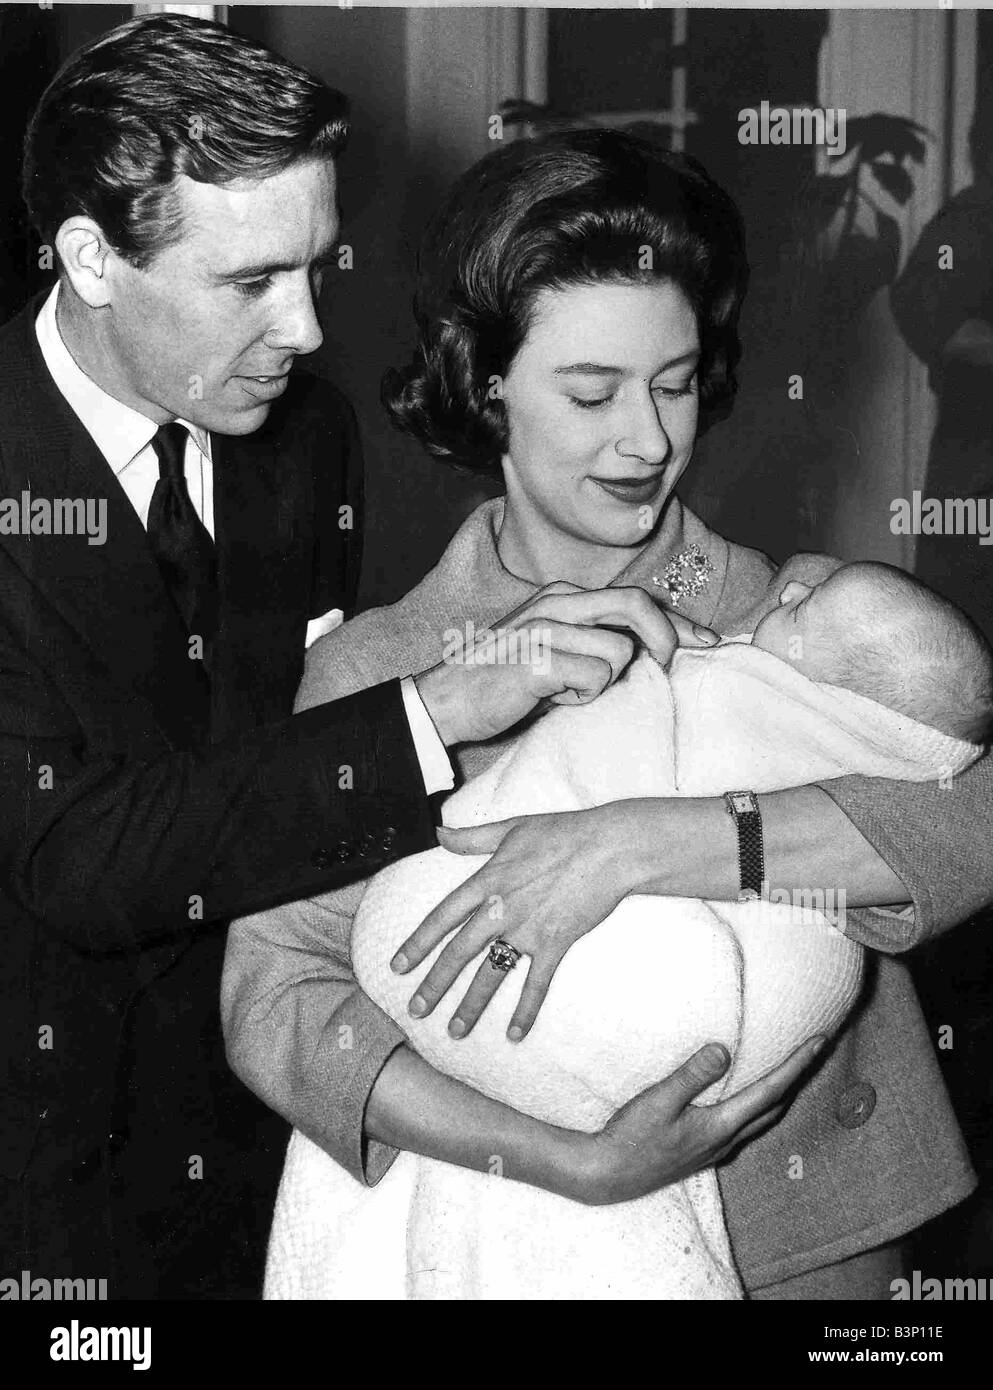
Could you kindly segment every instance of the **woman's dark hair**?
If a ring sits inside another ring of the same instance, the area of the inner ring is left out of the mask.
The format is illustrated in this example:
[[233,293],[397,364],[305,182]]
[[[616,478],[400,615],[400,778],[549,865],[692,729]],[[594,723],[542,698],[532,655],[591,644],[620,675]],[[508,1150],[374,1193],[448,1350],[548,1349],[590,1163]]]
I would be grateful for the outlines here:
[[457,181],[428,227],[420,250],[414,310],[420,338],[410,367],[386,374],[382,398],[395,424],[418,439],[431,453],[481,472],[496,473],[507,442],[504,406],[492,388],[492,377],[504,378],[526,335],[536,294],[543,289],[602,282],[631,283],[671,280],[683,290],[695,310],[701,342],[699,385],[702,429],[729,412],[736,389],[735,369],[740,353],[737,326],[748,277],[742,221],[735,204],[697,162],[632,134],[600,128],[556,132],[535,140],[519,140],[482,159]]
[[348,132],[346,98],[297,66],[217,23],[168,13],[129,21],[70,57],[45,91],[26,132],[22,190],[33,222],[43,242],[52,246],[59,226],[71,215],[91,216],[119,253],[140,268],[182,235],[182,221],[173,186],[178,175],[214,185],[244,177],[263,178],[281,172],[302,157],[334,157],[344,145]]

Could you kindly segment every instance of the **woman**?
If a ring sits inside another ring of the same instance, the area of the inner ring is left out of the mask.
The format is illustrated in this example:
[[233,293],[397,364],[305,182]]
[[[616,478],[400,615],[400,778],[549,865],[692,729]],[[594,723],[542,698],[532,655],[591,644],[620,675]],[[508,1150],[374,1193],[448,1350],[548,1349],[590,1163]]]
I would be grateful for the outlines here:
[[[697,166],[618,132],[569,132],[500,149],[461,178],[427,234],[416,307],[421,339],[415,363],[386,393],[394,418],[439,456],[503,473],[507,497],[481,506],[458,532],[436,569],[397,606],[364,614],[311,650],[299,708],[441,661],[453,632],[487,628],[550,583],[640,585],[695,622],[725,632],[745,630],[776,602],[783,580],[764,557],[719,538],[681,505],[673,490],[689,462],[698,430],[730,408],[738,349],[736,327],[746,276],[741,225],[731,202]],[[722,1171],[722,1193],[737,1265],[753,1297],[885,1297],[900,1264],[885,1244],[968,1194],[973,1180],[905,968],[891,955],[962,919],[990,894],[991,852],[978,830],[993,793],[987,758],[942,797],[937,788],[852,778],[761,798],[770,886],[825,885],[846,889],[849,932],[879,952],[865,1007],[806,1086],[787,1118]],[[361,886],[313,903],[291,905],[232,927],[223,999],[231,1063],[247,1083],[362,1182],[378,1182],[400,1147],[482,1170],[498,1152],[505,1174],[590,1203],[624,1200],[710,1163],[778,1115],[776,1086],[715,1117],[685,1105],[725,1068],[702,1059],[592,1137],[551,1130],[430,1071],[350,978],[347,939]],[[526,1032],[559,958],[631,891],[733,899],[740,888],[735,837],[723,800],[629,802],[444,836],[449,848],[494,855],[484,870],[428,920],[406,951],[411,967],[478,905],[498,897],[503,912],[497,925],[482,912],[457,933],[420,989],[426,1011],[486,941],[497,936],[533,959],[515,1026]],[[667,1174],[639,1169],[649,1145],[629,1139],[654,1104]],[[464,1032],[486,1004],[496,972],[488,971],[455,1010]],[[375,1252],[355,1252],[351,1296],[375,1295]],[[459,773],[470,775],[496,755],[494,745],[459,750]],[[909,901],[914,909],[852,911]]]

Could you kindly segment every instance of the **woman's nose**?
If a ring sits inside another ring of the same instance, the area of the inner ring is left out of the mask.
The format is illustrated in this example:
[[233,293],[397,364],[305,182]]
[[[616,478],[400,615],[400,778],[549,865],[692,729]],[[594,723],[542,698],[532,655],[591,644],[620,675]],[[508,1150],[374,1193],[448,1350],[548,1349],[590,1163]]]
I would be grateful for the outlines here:
[[647,398],[632,402],[625,421],[622,433],[616,445],[618,455],[635,457],[647,464],[656,466],[665,462],[671,450],[671,441],[661,421],[655,399],[649,394]]

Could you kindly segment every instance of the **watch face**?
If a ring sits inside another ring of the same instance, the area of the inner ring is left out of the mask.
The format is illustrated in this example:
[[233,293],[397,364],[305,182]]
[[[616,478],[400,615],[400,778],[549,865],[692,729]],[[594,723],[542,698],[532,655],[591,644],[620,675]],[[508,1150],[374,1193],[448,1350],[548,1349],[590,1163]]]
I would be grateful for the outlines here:
[[746,814],[754,809],[752,793],[748,792],[736,792],[730,794],[731,800],[736,814]]

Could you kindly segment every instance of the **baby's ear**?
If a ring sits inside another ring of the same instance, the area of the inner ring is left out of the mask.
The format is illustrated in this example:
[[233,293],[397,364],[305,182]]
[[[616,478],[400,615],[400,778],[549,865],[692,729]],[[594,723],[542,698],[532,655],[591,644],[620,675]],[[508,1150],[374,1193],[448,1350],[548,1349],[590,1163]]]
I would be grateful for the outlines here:
[[796,580],[789,581],[778,595],[779,605],[786,605],[799,598],[803,598],[812,591],[812,585]]
[[810,588],[815,587],[823,582],[838,569],[842,567],[842,561],[824,554],[800,552],[786,561],[775,574],[770,582],[770,589],[778,596],[788,583],[799,582]]

